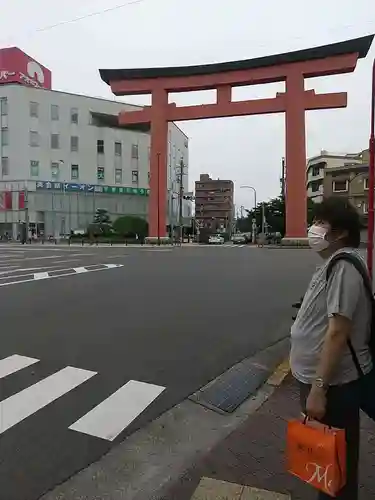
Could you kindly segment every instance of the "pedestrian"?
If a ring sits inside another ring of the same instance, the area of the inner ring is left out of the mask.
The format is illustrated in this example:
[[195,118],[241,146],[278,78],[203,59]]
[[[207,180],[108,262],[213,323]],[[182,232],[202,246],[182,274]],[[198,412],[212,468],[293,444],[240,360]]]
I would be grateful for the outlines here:
[[[361,226],[359,213],[346,199],[331,197],[315,206],[315,220],[308,233],[309,246],[321,257],[322,262],[312,277],[291,331],[291,351],[290,360],[291,370],[299,385],[301,402],[303,413],[310,418],[333,427],[345,429],[347,446],[347,482],[336,498],[342,500],[358,500],[358,485],[360,384],[358,371],[355,366],[348,342],[350,340],[364,375],[371,373],[372,361],[369,345],[371,326],[371,303],[361,275],[351,262],[343,259],[334,262],[328,278],[327,269],[331,259],[341,252],[347,252],[357,259],[367,272],[367,267],[359,252]],[[328,495],[321,492],[318,495],[319,500],[328,499]]]

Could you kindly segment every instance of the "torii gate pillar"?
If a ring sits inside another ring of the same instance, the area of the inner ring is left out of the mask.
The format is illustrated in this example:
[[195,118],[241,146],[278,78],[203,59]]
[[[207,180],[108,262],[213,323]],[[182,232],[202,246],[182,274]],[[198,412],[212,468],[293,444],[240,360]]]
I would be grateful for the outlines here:
[[[149,124],[151,132],[149,220],[149,237],[162,237],[166,235],[167,195],[167,144],[168,122],[175,121],[276,113],[285,113],[286,137],[286,240],[300,241],[306,238],[306,197],[306,160],[305,111],[347,107],[347,93],[315,94],[314,90],[305,90],[304,82],[306,78],[353,72],[359,59],[366,56],[373,40],[374,35],[306,50],[242,61],[190,67],[100,70],[101,77],[111,88],[115,95],[129,95],[152,94],[152,105],[137,111],[126,111],[119,114],[119,126]],[[285,81],[285,92],[277,94],[275,98],[232,102],[232,87]],[[172,92],[186,92],[210,89],[216,89],[216,104],[177,107],[174,103],[168,103],[168,95]]]

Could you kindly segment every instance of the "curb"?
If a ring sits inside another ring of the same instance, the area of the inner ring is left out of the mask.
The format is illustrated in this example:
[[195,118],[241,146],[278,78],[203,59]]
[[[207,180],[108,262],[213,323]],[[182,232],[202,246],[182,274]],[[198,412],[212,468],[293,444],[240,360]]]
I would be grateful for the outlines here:
[[[264,365],[272,357],[275,368],[269,371],[265,382],[232,413],[220,414],[190,400],[186,399],[160,416],[129,436],[96,462],[83,469],[59,486],[43,495],[40,500],[88,500],[92,498],[108,498],[119,500],[162,500],[181,478],[217,445],[243,423],[252,414],[258,410],[281,384],[289,371],[288,363],[285,358],[289,340],[285,338],[250,358],[254,364]],[[279,352],[277,359],[274,354]]]
[[280,364],[269,378],[266,383],[266,384],[270,385],[274,387],[279,387],[287,376],[289,374],[290,370],[289,357],[288,357]]

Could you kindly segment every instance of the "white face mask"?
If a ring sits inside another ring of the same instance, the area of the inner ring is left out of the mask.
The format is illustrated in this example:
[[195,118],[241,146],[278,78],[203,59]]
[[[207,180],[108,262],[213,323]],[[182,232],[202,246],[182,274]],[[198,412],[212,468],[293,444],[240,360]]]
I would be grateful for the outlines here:
[[311,249],[317,252],[321,252],[329,247],[329,242],[325,238],[327,233],[327,229],[321,226],[317,225],[312,225],[308,232],[308,237],[309,245]]

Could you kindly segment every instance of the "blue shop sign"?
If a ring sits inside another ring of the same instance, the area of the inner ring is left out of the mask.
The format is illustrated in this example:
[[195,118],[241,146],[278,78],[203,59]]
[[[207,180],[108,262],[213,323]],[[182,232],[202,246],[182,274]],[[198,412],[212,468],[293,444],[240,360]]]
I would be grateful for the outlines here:
[[36,190],[43,190],[67,192],[102,193],[107,194],[120,194],[133,195],[148,196],[150,189],[127,187],[111,186],[74,183],[47,181],[36,181]]

